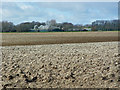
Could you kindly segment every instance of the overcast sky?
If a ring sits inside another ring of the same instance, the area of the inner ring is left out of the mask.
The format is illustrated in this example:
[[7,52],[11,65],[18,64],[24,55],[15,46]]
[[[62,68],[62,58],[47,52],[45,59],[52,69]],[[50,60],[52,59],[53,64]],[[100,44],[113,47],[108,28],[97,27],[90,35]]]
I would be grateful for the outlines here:
[[2,20],[5,20],[13,22],[14,24],[18,24],[22,22],[33,21],[45,22],[45,21],[53,19],[56,19],[57,22],[70,22],[74,24],[89,24],[93,21],[98,20],[108,20],[117,19],[118,17],[118,3],[116,2],[83,2],[85,3],[81,2],[3,2],[2,5]]

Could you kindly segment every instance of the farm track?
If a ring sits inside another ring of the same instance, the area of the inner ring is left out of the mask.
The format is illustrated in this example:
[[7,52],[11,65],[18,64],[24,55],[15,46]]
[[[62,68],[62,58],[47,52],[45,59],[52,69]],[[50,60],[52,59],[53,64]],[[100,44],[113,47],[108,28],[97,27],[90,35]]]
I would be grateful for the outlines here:
[[114,41],[118,41],[118,32],[54,32],[50,33],[3,33],[2,36],[2,46],[6,46],[19,45],[36,45],[51,44],[57,44],[72,43],[80,43],[95,42],[105,42]]

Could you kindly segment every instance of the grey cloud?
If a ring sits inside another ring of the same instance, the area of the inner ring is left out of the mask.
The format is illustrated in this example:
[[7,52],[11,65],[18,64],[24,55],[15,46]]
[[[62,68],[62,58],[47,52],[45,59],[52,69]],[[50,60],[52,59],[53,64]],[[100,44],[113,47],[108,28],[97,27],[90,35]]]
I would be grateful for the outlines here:
[[118,14],[117,13],[118,10],[116,9],[118,8],[117,3],[109,2],[104,3],[86,2],[87,3],[79,2],[58,2],[54,3],[46,2],[47,3],[39,2],[28,2],[30,3],[23,2],[19,3],[15,2],[17,3],[3,3],[2,10],[3,8],[3,19],[6,20],[10,20],[14,22],[14,23],[18,23],[24,21],[34,21],[32,20],[39,21],[44,21],[52,19],[56,19],[59,22],[65,22],[65,21],[74,23],[75,24],[77,23],[82,24],[89,23],[93,20],[100,19],[114,19],[116,18]]

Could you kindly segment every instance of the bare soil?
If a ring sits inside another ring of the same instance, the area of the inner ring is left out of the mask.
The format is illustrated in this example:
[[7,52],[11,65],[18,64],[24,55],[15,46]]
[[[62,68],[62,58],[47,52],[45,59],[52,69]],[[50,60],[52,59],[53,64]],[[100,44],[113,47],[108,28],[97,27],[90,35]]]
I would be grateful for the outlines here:
[[1,67],[2,75],[1,79],[2,81],[2,87],[11,88],[41,88],[116,88],[120,87],[120,78],[119,74],[120,70],[120,55],[118,52],[118,48],[120,48],[118,42],[100,42],[96,43],[89,43],[69,44],[61,44],[45,45],[41,45],[21,46],[5,46],[1,48],[2,54],[2,69]]
[[80,43],[95,42],[105,42],[114,41],[118,41],[118,33],[117,31],[115,32],[59,32],[43,33],[3,33],[2,36],[2,45],[4,46],[19,45],[35,45],[50,44],[56,44],[71,43]]
[[[119,88],[120,86],[120,55],[119,51],[118,51],[120,47],[117,41],[119,41],[119,37],[118,32],[57,32],[51,33],[3,33],[2,36],[2,43],[3,47],[0,48],[2,54],[0,54],[2,58],[2,67],[0,67],[0,71],[2,72],[0,76],[1,81],[0,82],[2,86],[0,86],[0,88],[24,88],[28,87],[33,88]],[[45,44],[47,45],[42,45]]]

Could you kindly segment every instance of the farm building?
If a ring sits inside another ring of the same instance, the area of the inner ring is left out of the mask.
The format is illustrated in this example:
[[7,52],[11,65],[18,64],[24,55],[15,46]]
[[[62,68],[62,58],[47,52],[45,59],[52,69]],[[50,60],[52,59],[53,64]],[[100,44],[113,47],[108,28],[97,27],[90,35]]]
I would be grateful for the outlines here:
[[82,32],[83,31],[91,31],[91,28],[83,28]]

